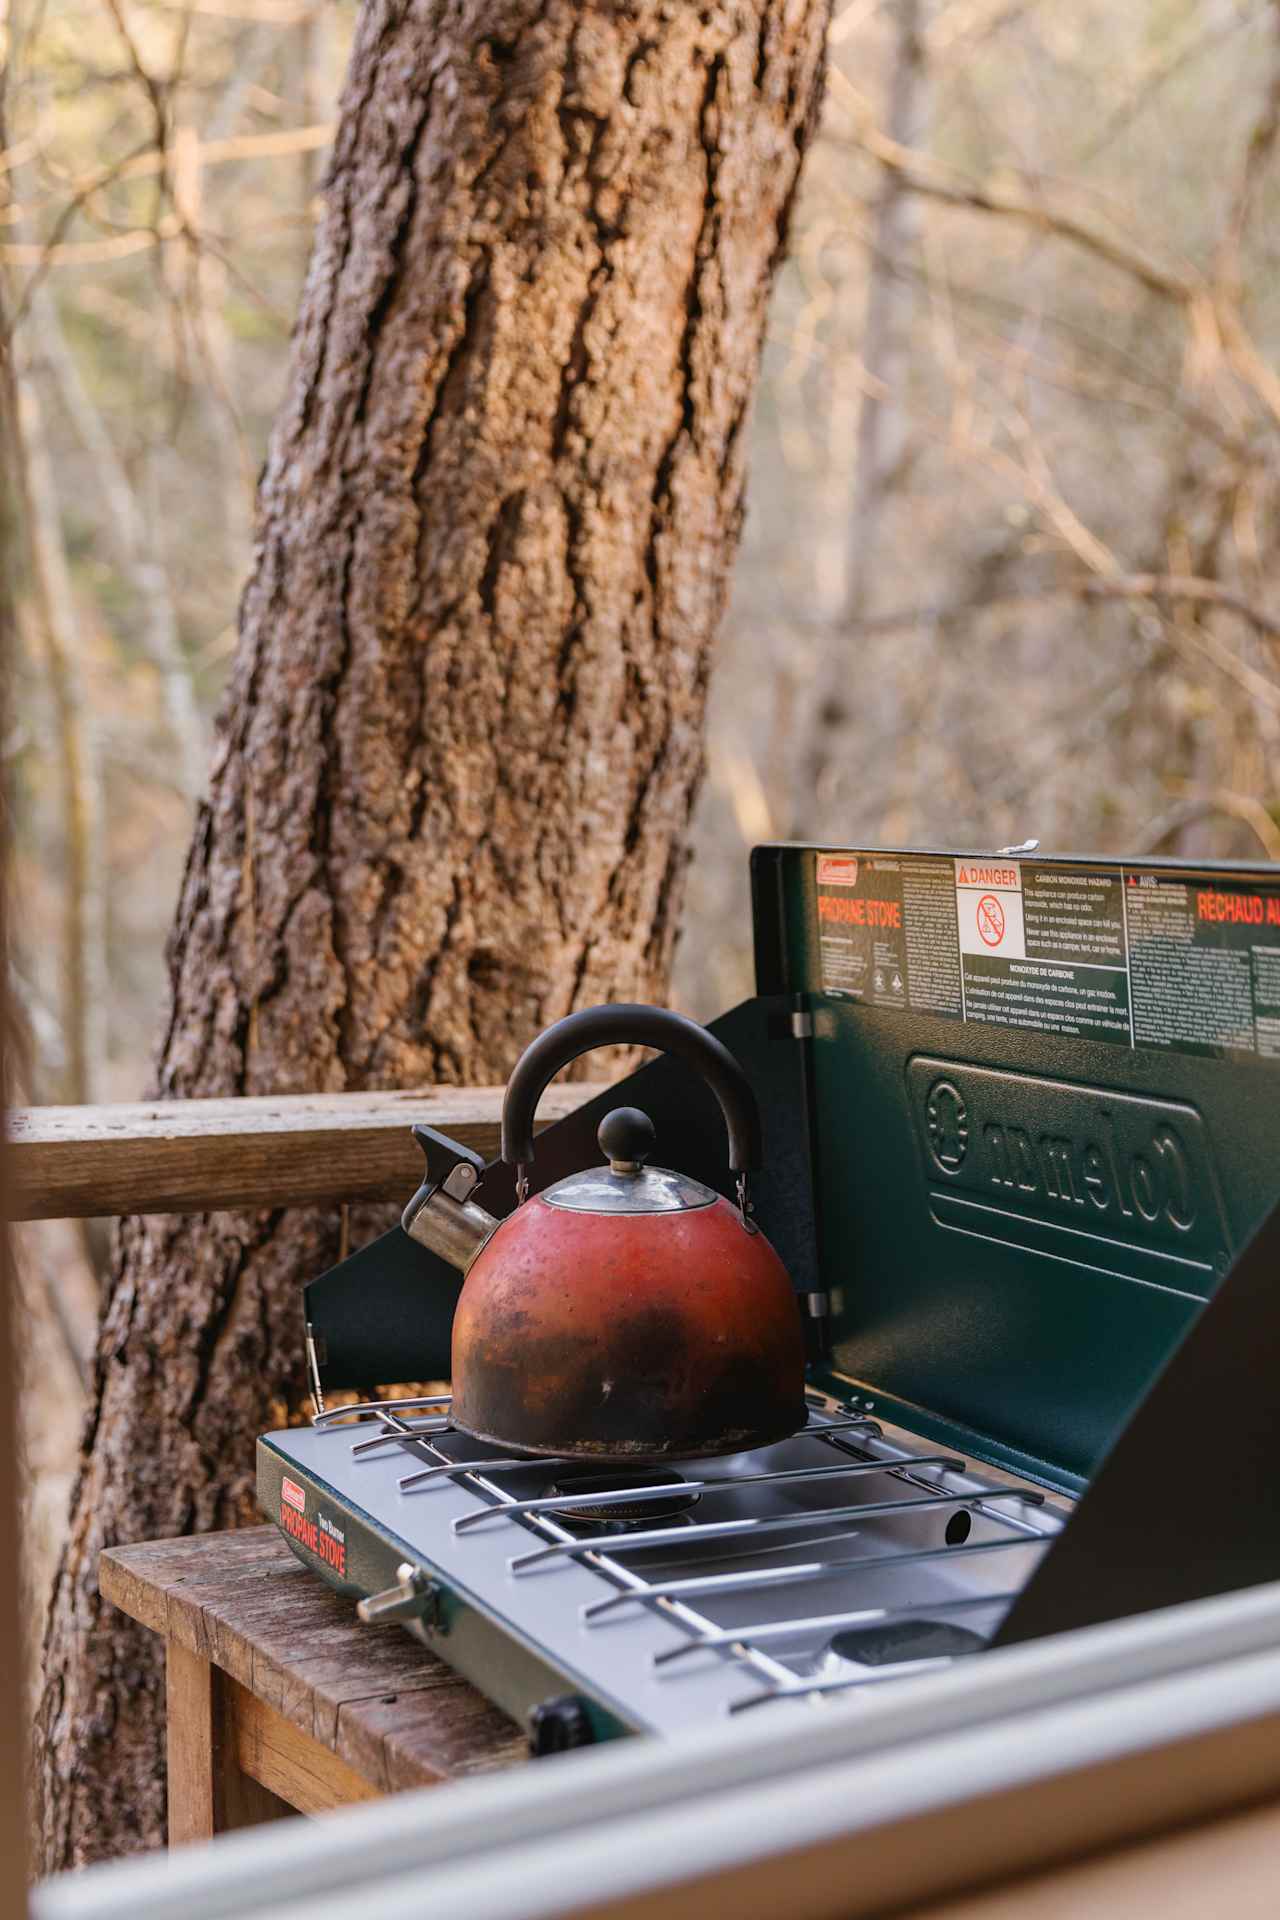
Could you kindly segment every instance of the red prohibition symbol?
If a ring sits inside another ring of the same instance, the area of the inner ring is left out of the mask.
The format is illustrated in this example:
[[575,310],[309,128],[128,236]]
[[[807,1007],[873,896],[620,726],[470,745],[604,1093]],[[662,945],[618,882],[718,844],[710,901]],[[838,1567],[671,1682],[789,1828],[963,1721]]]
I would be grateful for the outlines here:
[[976,911],[977,930],[986,945],[993,948],[1001,943],[1005,930],[1005,915],[1000,903],[993,895],[987,894],[979,900]]

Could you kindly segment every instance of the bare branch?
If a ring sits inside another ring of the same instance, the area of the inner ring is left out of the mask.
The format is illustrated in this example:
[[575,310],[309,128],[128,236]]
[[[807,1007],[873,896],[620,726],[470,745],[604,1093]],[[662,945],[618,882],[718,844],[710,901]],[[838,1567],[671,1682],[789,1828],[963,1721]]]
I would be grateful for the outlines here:
[[186,12],[218,18],[259,22],[278,28],[300,25],[315,14],[324,0],[158,0],[158,4],[170,8],[182,7]]
[[1150,259],[1140,251],[1066,209],[988,181],[977,180],[899,144],[875,126],[861,98],[836,70],[831,79],[853,110],[858,130],[852,139],[828,134],[828,143],[853,151],[863,151],[901,179],[907,190],[950,205],[1009,218],[1035,230],[1057,236],[1083,248],[1163,298],[1185,305],[1202,289],[1199,279],[1190,271],[1182,273]]
[[1272,62],[1258,115],[1249,131],[1240,162],[1236,184],[1227,208],[1222,239],[1215,264],[1215,277],[1223,297],[1238,307],[1241,297],[1241,248],[1262,180],[1273,157],[1280,134],[1280,4],[1271,0]]
[[1262,4],[1250,10],[1242,8],[1234,17],[1213,19],[1207,28],[1201,26],[1201,8],[1193,5],[1190,9],[1195,25],[1195,31],[1177,42],[1156,61],[1148,65],[1130,84],[1123,99],[1076,154],[1076,164],[1082,164],[1095,157],[1140,113],[1150,109],[1159,94],[1168,84],[1212,47],[1251,24],[1272,4],[1274,0],[1262,0]]
[[0,263],[16,266],[31,266],[37,269],[36,279],[42,279],[47,269],[64,266],[82,266],[120,259],[148,251],[178,237],[180,229],[176,221],[168,220],[152,228],[138,228],[99,240],[79,242],[13,242],[0,245]]
[[[118,178],[123,178],[132,160],[152,155],[149,141],[109,167],[99,170],[92,179],[78,186],[60,212],[49,235],[39,245],[18,243],[0,248],[0,258],[12,265],[31,265],[37,269],[17,300],[11,319],[12,327],[20,324],[35,290],[50,265],[66,256],[62,238],[77,213],[85,207],[95,195]],[[94,246],[115,245],[113,254],[95,254],[95,258],[116,257],[120,254],[140,250],[135,246],[120,246],[119,241],[133,241],[134,235],[121,235],[113,242],[86,243]],[[153,244],[149,234],[142,244]]]
[[995,35],[1026,13],[1033,0],[957,0],[955,4],[942,10],[928,28],[929,53],[932,59],[954,58],[958,47],[971,48]]
[[[848,616],[856,616],[868,600],[878,530],[906,444],[904,398],[909,366],[913,286],[893,271],[894,261],[909,254],[920,219],[919,205],[895,173],[884,172],[874,216],[872,256],[863,318],[861,395],[857,418],[852,497],[845,531],[842,594]],[[892,44],[885,103],[891,138],[907,150],[921,130],[928,77],[921,0],[893,0]],[[819,660],[807,704],[801,772],[803,795],[824,794],[829,784],[836,740],[848,717],[844,692],[848,667],[841,647],[829,643]]]
[[1135,851],[1139,853],[1155,853],[1168,846],[1188,826],[1208,818],[1224,816],[1240,821],[1255,835],[1269,860],[1280,861],[1280,829],[1264,805],[1251,796],[1220,788],[1208,792],[1191,795],[1173,805],[1154,820],[1137,841]]
[[1190,266],[1182,272],[1154,261],[1140,250],[1067,209],[992,182],[975,179],[900,146],[874,125],[866,104],[838,70],[832,70],[832,82],[845,94],[859,129],[852,139],[828,135],[831,144],[866,153],[900,178],[908,190],[947,205],[1000,216],[1081,247],[1153,293],[1185,309],[1201,359],[1212,362],[1219,350],[1243,385],[1255,394],[1275,423],[1280,426],[1280,379],[1252,341],[1230,289],[1212,286]]
[[1122,598],[1189,602],[1223,609],[1245,620],[1269,640],[1280,641],[1280,614],[1273,614],[1215,580],[1175,574],[1137,573],[1078,581],[1074,590],[1084,599]]
[[178,752],[180,782],[189,799],[198,794],[203,783],[207,758],[204,726],[195,698],[190,667],[183,654],[174,607],[161,558],[156,553],[137,500],[105,423],[81,379],[76,360],[66,343],[55,301],[45,288],[38,290],[32,312],[41,352],[56,383],[59,396],[79,440],[93,462],[108,525],[119,566],[132,585],[146,616],[143,634],[146,649],[161,679],[164,702]]
[[[211,137],[200,142],[200,166],[205,169],[225,164],[309,154],[326,149],[332,142],[334,122],[324,121],[268,132]],[[135,148],[117,162],[63,183],[71,198],[60,207],[55,228],[45,241],[46,246],[56,245],[75,214],[90,207],[110,186],[155,175],[165,171],[166,161],[150,140],[141,148]],[[6,170],[6,159],[14,166],[30,157],[37,145],[32,139],[0,159],[0,177]],[[28,219],[43,211],[57,195],[48,193],[26,203]]]
[[[946,605],[925,605],[839,624],[847,632],[869,635],[931,627],[947,630],[962,627],[984,612],[1034,607],[1054,598],[1076,598],[1087,601],[1122,600],[1184,601],[1217,607],[1241,617],[1269,640],[1280,641],[1280,616],[1262,608],[1214,580],[1176,574],[1138,573],[1098,575],[1092,573],[1045,584],[1032,591]],[[1280,703],[1280,686],[1271,690]]]
[[32,569],[44,658],[58,726],[64,838],[63,911],[63,1025],[70,1090],[77,1101],[94,1098],[105,1054],[105,864],[101,843],[101,795],[93,718],[81,684],[82,653],[73,588],[61,528],[51,462],[35,387],[29,377],[16,384],[16,405],[11,412],[12,457]]

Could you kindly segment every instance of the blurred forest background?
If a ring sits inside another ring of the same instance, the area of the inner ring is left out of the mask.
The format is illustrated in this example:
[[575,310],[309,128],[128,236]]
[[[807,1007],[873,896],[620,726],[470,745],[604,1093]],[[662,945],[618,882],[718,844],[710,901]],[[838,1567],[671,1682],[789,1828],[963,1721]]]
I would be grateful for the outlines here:
[[[675,1001],[703,1018],[751,991],[746,849],[769,836],[993,846],[1037,835],[1047,848],[1280,855],[1280,601],[1271,580],[1280,528],[1280,4],[1275,0],[837,0],[826,103],[774,306],[754,424],[749,516],[718,660]],[[19,1101],[135,1098],[143,1092],[166,989],[163,950],[251,548],[254,481],[284,377],[288,335],[324,185],[325,152],[356,8],[347,0],[14,0],[7,17],[5,126],[0,159],[0,277],[15,353],[25,539],[16,576],[20,642],[3,755],[15,812],[13,969],[25,1034]],[[41,1600],[65,1513],[103,1237],[60,1222],[23,1232],[30,1356],[26,1427],[33,1601]]]

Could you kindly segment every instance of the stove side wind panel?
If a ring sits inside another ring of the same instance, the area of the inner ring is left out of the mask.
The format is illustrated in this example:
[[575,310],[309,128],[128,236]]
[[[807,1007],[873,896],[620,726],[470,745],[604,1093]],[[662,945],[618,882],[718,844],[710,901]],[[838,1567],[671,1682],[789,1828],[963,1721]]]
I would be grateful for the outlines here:
[[922,1434],[1070,1491],[1081,1488],[1280,1191],[1280,868],[1237,862],[1205,867],[1173,862],[766,845],[752,856],[758,989],[805,996],[813,1017],[810,1074],[819,1267],[832,1301],[832,1371]]

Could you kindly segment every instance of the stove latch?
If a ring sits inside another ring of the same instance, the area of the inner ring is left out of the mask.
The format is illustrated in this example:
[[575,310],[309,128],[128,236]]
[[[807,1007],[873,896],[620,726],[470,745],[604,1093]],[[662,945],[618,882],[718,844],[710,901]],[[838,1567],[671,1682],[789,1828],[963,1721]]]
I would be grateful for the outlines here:
[[433,1582],[419,1569],[403,1561],[397,1568],[395,1585],[381,1592],[363,1599],[357,1605],[357,1616],[365,1625],[418,1620],[431,1627],[437,1626],[438,1590]]

